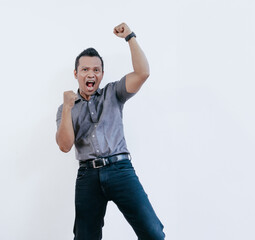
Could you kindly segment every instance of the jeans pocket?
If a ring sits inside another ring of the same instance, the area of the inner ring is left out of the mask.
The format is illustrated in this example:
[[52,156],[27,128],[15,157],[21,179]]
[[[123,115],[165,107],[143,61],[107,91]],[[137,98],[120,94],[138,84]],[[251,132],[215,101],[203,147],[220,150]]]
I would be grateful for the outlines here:
[[77,177],[76,179],[78,180],[81,179],[85,176],[86,172],[86,169],[84,168],[81,168],[78,170]]
[[133,170],[133,168],[132,164],[130,160],[123,160],[113,163],[113,168],[119,171],[122,171]]

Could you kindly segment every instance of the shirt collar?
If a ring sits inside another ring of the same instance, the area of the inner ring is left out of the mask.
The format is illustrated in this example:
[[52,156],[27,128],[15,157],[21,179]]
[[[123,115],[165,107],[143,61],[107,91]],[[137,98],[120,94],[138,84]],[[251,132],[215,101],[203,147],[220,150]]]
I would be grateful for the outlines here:
[[[75,103],[76,103],[82,100],[82,101],[85,100],[80,94],[79,92],[79,88],[77,91],[77,95],[78,97],[76,101],[75,99]],[[103,94],[102,93],[102,89],[98,88],[92,96],[96,94],[99,95]]]

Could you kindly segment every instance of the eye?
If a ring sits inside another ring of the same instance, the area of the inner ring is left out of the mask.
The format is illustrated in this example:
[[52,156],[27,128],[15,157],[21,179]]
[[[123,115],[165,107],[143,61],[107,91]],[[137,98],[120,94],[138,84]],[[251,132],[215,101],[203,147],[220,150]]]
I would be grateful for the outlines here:
[[99,69],[96,68],[94,71],[97,72],[99,72]]
[[81,70],[86,71],[87,71],[87,68],[84,68]]

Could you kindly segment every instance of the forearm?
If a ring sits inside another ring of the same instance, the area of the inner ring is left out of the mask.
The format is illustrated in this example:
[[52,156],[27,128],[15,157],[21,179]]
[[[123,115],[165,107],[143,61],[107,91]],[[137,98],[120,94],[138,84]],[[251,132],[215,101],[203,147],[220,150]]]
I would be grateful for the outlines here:
[[134,71],[134,73],[135,73],[140,76],[144,79],[146,80],[148,77],[150,73],[149,66],[147,59],[143,51],[139,45],[135,37],[133,37],[128,41],[131,53],[132,63]]
[[74,132],[72,122],[71,113],[71,109],[72,108],[63,106],[61,122],[58,130],[56,134],[56,140],[59,147],[61,151],[66,152],[70,151],[73,145],[74,141]]

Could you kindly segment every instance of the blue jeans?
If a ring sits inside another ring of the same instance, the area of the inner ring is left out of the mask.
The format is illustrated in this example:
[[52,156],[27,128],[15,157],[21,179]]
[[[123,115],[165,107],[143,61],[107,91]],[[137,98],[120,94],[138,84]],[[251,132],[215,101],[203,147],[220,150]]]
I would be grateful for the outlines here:
[[80,167],[77,174],[75,194],[75,208],[76,212],[74,228],[74,240],[98,240],[102,239],[102,228],[104,224],[104,218],[108,201],[113,201],[118,207],[134,230],[139,240],[162,240],[166,237],[163,231],[163,225],[157,217],[137,176],[130,160],[124,160],[96,169]]

